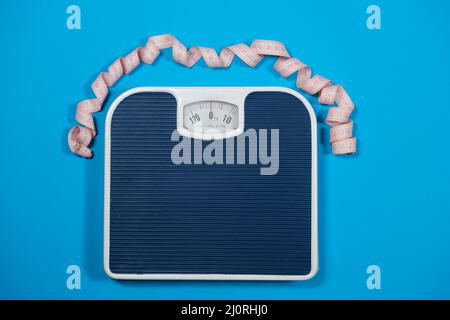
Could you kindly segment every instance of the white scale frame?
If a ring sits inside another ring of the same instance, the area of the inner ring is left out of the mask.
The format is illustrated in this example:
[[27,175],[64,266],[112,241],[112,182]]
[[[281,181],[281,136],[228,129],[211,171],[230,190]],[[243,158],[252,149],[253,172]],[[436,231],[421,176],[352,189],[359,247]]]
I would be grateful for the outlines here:
[[[120,95],[112,104],[107,113],[105,128],[105,170],[104,193],[104,270],[110,278],[122,280],[273,280],[277,281],[284,280],[308,280],[314,277],[318,271],[318,220],[317,213],[318,209],[317,198],[317,122],[315,113],[308,100],[296,91],[283,87],[139,87],[127,91]],[[164,92],[172,94],[177,102],[177,132],[182,135],[195,138],[202,138],[206,140],[227,138],[239,135],[244,131],[245,117],[244,103],[248,94],[255,92],[270,92],[284,92],[292,95],[299,99],[307,109],[311,119],[312,171],[311,181],[312,191],[311,208],[312,206],[311,219],[312,224],[311,237],[311,271],[306,275],[281,275],[237,274],[171,274],[167,273],[155,274],[120,274],[114,273],[109,269],[110,236],[110,163],[111,141],[111,127],[112,117],[117,106],[127,97],[137,93],[148,92]],[[183,109],[187,104],[203,101],[223,101],[237,106],[239,110],[239,127],[232,132],[218,133],[212,136],[199,136],[186,129],[183,124]]]

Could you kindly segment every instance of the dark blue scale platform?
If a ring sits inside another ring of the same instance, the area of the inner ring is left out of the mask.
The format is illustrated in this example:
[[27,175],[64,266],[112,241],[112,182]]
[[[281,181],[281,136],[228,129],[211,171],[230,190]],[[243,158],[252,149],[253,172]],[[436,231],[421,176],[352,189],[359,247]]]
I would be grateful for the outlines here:
[[[308,275],[311,270],[311,206],[311,165],[312,159],[310,115],[301,101],[294,96],[283,92],[256,92],[248,95],[245,102],[245,129],[279,129],[280,140],[279,155],[279,170],[277,175],[260,175],[261,164],[233,165],[174,165],[171,160],[171,150],[176,143],[169,140],[176,127],[176,100],[170,93],[142,92],[127,97],[117,106],[111,121],[110,222],[110,237],[109,269],[117,274],[216,274],[287,275]],[[210,141],[202,141],[206,146]]]

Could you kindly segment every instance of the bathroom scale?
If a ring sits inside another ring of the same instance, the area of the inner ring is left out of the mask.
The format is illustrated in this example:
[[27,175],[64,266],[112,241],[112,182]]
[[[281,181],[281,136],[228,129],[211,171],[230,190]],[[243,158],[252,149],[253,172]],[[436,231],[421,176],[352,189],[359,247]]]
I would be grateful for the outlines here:
[[310,103],[296,91],[280,87],[140,87],[125,92],[112,103],[107,115],[105,129],[104,265],[107,275],[116,279],[243,280],[306,280],[312,278],[318,270],[317,218],[317,121]]

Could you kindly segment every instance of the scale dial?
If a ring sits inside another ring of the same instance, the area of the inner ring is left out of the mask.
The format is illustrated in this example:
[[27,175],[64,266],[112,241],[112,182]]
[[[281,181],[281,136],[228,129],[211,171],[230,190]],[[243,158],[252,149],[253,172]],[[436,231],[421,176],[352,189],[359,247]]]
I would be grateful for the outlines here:
[[201,137],[204,139],[211,139],[219,137],[228,137],[239,128],[239,108],[235,105],[227,102],[219,101],[201,101],[185,105],[183,112],[183,126],[190,132],[193,137]]

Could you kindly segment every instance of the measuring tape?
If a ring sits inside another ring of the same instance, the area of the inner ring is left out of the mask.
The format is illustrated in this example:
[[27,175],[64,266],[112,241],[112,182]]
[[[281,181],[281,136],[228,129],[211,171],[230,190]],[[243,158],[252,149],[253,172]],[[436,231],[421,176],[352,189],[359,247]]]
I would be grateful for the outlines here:
[[351,154],[356,152],[356,137],[352,136],[353,122],[349,118],[354,108],[354,104],[344,88],[319,75],[312,76],[312,69],[296,58],[291,57],[283,44],[277,41],[265,40],[254,40],[250,47],[242,43],[223,48],[218,56],[216,49],[198,46],[194,46],[188,50],[184,45],[171,34],[165,34],[150,37],[146,45],[137,48],[124,57],[119,58],[109,66],[107,72],[101,72],[91,86],[93,92],[96,98],[81,101],[77,106],[76,119],[80,125],[76,125],[69,131],[68,140],[70,150],[74,153],[86,158],[92,157],[92,152],[89,146],[96,134],[95,122],[92,113],[100,111],[111,87],[125,74],[129,74],[143,62],[151,65],[159,55],[161,49],[172,48],[173,59],[178,63],[190,69],[202,57],[209,68],[227,68],[231,63],[236,55],[250,67],[254,67],[266,56],[278,56],[274,68],[284,79],[297,72],[296,87],[312,95],[318,94],[318,102],[325,105],[333,105],[328,111],[326,122],[330,127],[330,140],[333,154]]

